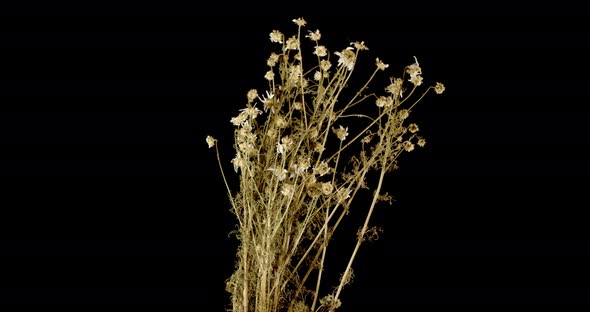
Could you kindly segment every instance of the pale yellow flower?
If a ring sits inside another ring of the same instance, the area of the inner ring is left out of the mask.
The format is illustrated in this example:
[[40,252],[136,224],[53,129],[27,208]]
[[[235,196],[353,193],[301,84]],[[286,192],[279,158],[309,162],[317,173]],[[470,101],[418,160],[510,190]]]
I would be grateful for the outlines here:
[[279,55],[273,52],[269,57],[267,61],[267,65],[271,67],[274,67],[278,61],[279,59]]
[[316,41],[316,42],[320,40],[321,38],[321,34],[319,30],[314,31],[316,32],[309,31],[309,33],[306,37],[310,38],[312,41]]
[[258,108],[254,106],[249,106],[251,107],[248,107],[240,110],[245,113],[250,117],[253,118],[255,118],[263,112],[258,109]]
[[416,57],[414,57],[415,61],[415,63],[408,66],[406,70],[407,73],[410,74],[411,77],[414,77],[422,74],[422,71],[420,67]]
[[293,36],[289,38],[286,43],[286,49],[291,50],[297,50],[299,45],[299,43],[296,37],[294,36]]
[[323,57],[327,55],[327,48],[325,46],[321,45],[317,46],[316,45],[314,52],[312,53],[320,57]]
[[351,50],[353,49],[349,47],[340,52],[335,52],[334,54],[338,56],[339,56],[338,64],[339,66],[343,65],[344,66],[349,70],[353,70],[356,59],[356,54]]
[[418,146],[423,147],[425,146],[426,142],[426,140],[424,138],[420,137],[419,136],[417,143]]
[[283,168],[270,168],[266,170],[273,172],[274,176],[278,178],[279,182],[280,181],[284,180],[287,176],[287,170]]
[[322,73],[319,71],[315,71],[314,76],[314,80],[319,81],[322,79]]
[[345,140],[348,135],[348,127],[345,128],[340,125],[338,129],[334,128],[333,127],[333,131],[336,135],[341,141]]
[[272,81],[274,78],[274,72],[272,70],[268,70],[270,71],[267,71],[264,77],[267,80]]
[[270,41],[272,42],[279,43],[283,43],[283,37],[284,37],[282,33],[281,32],[277,30],[273,30],[270,34]]
[[434,89],[437,94],[441,94],[445,91],[445,87],[442,83],[438,82],[437,82],[434,88]]
[[378,69],[384,71],[387,67],[388,69],[389,65],[384,63],[378,58],[376,58],[376,65]]
[[325,183],[321,183],[321,185],[322,191],[324,195],[329,195],[331,194],[333,190],[333,186],[331,182],[323,182]]
[[419,129],[417,125],[418,124],[413,123],[408,126],[408,130],[412,133],[417,133],[415,132],[419,131]]
[[376,105],[379,107],[391,106],[393,104],[393,100],[389,95],[388,97],[384,96],[380,96],[376,101]]
[[350,44],[355,46],[354,47],[358,50],[368,50],[368,48],[364,43],[364,41],[360,42],[353,42]]
[[233,165],[235,172],[238,172],[238,169],[243,168],[245,164],[245,162],[244,160],[239,153],[237,153],[235,158],[232,159],[231,162]]
[[403,109],[399,111],[399,116],[401,119],[405,119],[409,117],[409,111],[407,109]]
[[392,81],[391,82],[385,89],[385,91],[392,94],[394,97],[397,96],[402,97],[403,95],[403,80],[400,78],[394,78],[390,80]]
[[286,197],[290,197],[294,195],[295,191],[295,189],[294,185],[288,183],[284,183],[286,184],[283,184],[280,191],[282,195]]
[[247,96],[248,104],[252,103],[258,96],[257,90],[256,89],[252,89],[248,91]]
[[320,68],[325,72],[327,72],[331,67],[332,66],[330,61],[326,60],[322,60],[321,62],[320,60]]
[[404,141],[403,143],[403,147],[405,151],[409,152],[413,151],[415,147],[414,148],[414,144],[409,141]]
[[305,26],[308,23],[302,18],[299,18],[291,20],[296,24],[301,27]]
[[209,148],[211,148],[215,146],[216,140],[216,139],[211,136],[207,136],[206,138],[206,142],[207,142]]
[[409,80],[410,82],[416,86],[420,86],[421,85],[423,81],[423,77],[419,75],[415,76],[412,76]]
[[322,161],[316,166],[314,166],[313,171],[314,174],[318,174],[320,177],[329,173],[331,169],[328,164],[324,161]]
[[232,118],[231,118],[230,122],[235,126],[239,126],[241,125],[247,120],[248,116],[246,113],[242,112],[237,116]]

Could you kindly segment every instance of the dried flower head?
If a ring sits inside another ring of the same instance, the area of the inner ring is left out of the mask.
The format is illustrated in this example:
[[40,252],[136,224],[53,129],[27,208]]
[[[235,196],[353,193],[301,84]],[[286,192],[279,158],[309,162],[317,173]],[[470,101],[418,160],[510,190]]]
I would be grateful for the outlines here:
[[344,141],[348,135],[348,127],[345,128],[340,125],[339,128],[333,128],[333,131],[336,135],[341,141]]
[[270,41],[276,43],[283,43],[283,37],[284,37],[282,33],[281,32],[277,30],[273,30],[270,34]]
[[295,36],[291,36],[293,37],[288,38],[286,44],[286,49],[289,50],[297,50],[299,46],[299,42],[297,38]]
[[356,59],[356,55],[350,46],[340,52],[335,52],[334,54],[338,56],[339,56],[338,65],[341,66],[345,66],[348,70],[352,71],[353,70]]
[[302,27],[306,25],[307,23],[304,19],[300,17],[300,18],[295,19],[291,20],[297,25],[300,27]]
[[434,89],[437,94],[441,94],[445,91],[445,87],[442,83],[438,82],[437,82],[434,88]]
[[364,41],[360,41],[362,42],[352,42],[351,45],[352,45],[358,50],[368,50],[368,48],[364,43]]
[[386,64],[378,58],[376,58],[376,65],[378,69],[383,71],[387,68],[390,67],[388,66],[390,65]]
[[216,141],[217,140],[212,137],[212,136],[208,136],[206,137],[206,141],[207,143],[209,148],[211,148],[215,146]]
[[326,47],[322,45],[318,45],[317,47],[316,45],[314,52],[312,53],[320,57],[323,57],[327,55],[327,49]]
[[310,40],[318,42],[321,38],[321,34],[319,30],[314,31],[316,32],[309,31],[309,33],[306,37],[310,38]]
[[404,141],[403,143],[403,147],[405,151],[410,152],[414,150],[414,144],[412,142],[408,141]]
[[415,133],[415,132],[419,131],[419,129],[417,125],[418,124],[413,123],[408,126],[408,131],[412,132],[410,133]]
[[379,107],[387,107],[392,105],[393,104],[393,100],[392,97],[388,96],[380,96],[376,101],[376,105]]
[[256,89],[252,89],[248,91],[247,96],[248,104],[252,103],[258,96],[257,90]]
[[426,142],[426,140],[424,138],[420,137],[419,136],[417,143],[418,146],[423,147],[425,146]]
[[270,81],[274,80],[274,72],[272,70],[268,70],[270,71],[267,71],[264,77],[265,79]]
[[267,65],[271,67],[277,66],[276,65],[279,59],[279,55],[273,52],[269,57],[267,61]]
[[409,111],[407,109],[403,109],[399,111],[399,117],[402,119],[407,119],[409,116]]

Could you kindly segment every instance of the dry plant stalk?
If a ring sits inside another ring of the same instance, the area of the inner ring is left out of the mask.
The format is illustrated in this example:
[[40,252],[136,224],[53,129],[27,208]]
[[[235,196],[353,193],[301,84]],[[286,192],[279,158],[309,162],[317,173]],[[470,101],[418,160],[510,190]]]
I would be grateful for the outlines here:
[[[377,202],[391,200],[390,195],[380,193],[385,174],[397,168],[397,160],[400,154],[413,151],[416,145],[423,147],[426,139],[419,137],[417,124],[404,125],[414,106],[431,88],[440,95],[445,89],[441,83],[426,88],[416,100],[409,101],[423,83],[421,68],[417,62],[405,67],[400,78],[392,77],[382,94],[365,93],[374,77],[389,67],[377,58],[373,72],[360,89],[350,93],[347,86],[361,52],[368,49],[363,42],[354,42],[348,47],[332,54],[320,42],[320,30],[310,31],[305,36],[313,46],[314,67],[304,68],[301,33],[306,21],[301,18],[292,21],[298,26],[297,34],[288,38],[275,29],[270,34],[270,40],[281,48],[267,59],[268,71],[264,77],[268,82],[268,88],[261,97],[255,89],[248,92],[246,106],[230,121],[235,127],[235,157],[231,162],[239,177],[239,191],[233,194],[225,177],[215,139],[209,135],[206,139],[209,147],[215,147],[219,164],[238,225],[236,236],[240,242],[235,271],[225,284],[231,296],[231,311],[240,312],[303,311],[335,311],[341,304],[340,297],[342,289],[352,278],[352,264],[361,244],[377,232],[368,225]],[[366,181],[367,173],[376,171],[378,178],[371,201],[368,205],[364,223],[357,233],[357,241],[338,285],[322,296],[322,273],[330,240],[360,188],[369,188]],[[358,132],[349,134],[348,124],[360,124]],[[354,111],[362,106],[361,113]]]

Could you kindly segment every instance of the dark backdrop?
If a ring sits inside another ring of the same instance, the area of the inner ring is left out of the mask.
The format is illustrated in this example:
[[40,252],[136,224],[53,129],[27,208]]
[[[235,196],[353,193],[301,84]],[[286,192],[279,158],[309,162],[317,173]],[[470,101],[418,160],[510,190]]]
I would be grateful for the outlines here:
[[[235,227],[214,153],[206,147],[204,137],[209,134],[219,137],[224,165],[232,158],[230,118],[242,107],[247,89],[264,87],[265,61],[272,48],[267,36],[272,29],[295,30],[290,20],[303,15],[312,29],[320,28],[331,49],[341,49],[351,41],[364,40],[370,49],[367,60],[379,56],[397,70],[418,57],[427,83],[442,81],[448,89],[443,96],[428,95],[411,116],[428,140],[428,146],[403,157],[400,170],[388,177],[385,188],[397,198],[393,206],[377,210],[374,223],[385,228],[380,240],[363,246],[355,266],[356,279],[343,293],[344,311],[388,310],[407,304],[573,303],[588,302],[590,232],[587,227],[588,129],[588,17],[572,7],[509,6],[429,6],[400,4],[395,10],[360,4],[290,12],[277,7],[237,7],[227,4],[208,7],[145,4],[134,6],[25,6],[0,18],[0,173],[1,179],[0,302],[41,303],[180,303],[193,305],[198,311],[221,311],[228,300],[223,283],[232,271],[236,241],[226,235]],[[342,264],[352,247],[342,235],[331,252],[335,268]]]

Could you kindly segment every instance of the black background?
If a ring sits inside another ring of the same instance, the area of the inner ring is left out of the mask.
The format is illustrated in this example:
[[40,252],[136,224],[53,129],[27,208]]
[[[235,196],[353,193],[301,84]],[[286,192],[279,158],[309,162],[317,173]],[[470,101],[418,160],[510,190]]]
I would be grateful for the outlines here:
[[[490,5],[480,3],[469,6],[436,6],[400,4],[391,11],[367,4],[290,11],[279,7],[236,7],[227,3],[204,7],[181,5],[144,4],[133,6],[32,5],[2,16],[0,23],[0,171],[1,181],[0,302],[37,303],[179,303],[192,305],[200,311],[222,311],[229,299],[223,287],[233,268],[235,240],[226,235],[235,227],[214,153],[206,147],[204,137],[210,134],[220,139],[220,151],[225,165],[232,159],[230,118],[243,106],[247,89],[264,87],[265,61],[273,46],[267,39],[271,29],[296,30],[290,19],[305,16],[311,29],[320,28],[329,48],[342,49],[351,41],[364,40],[369,47],[368,64],[377,56],[390,64],[391,76],[418,57],[427,83],[442,82],[448,87],[443,96],[428,95],[412,115],[428,142],[427,147],[404,156],[400,170],[388,177],[385,188],[397,198],[393,206],[377,210],[374,222],[385,230],[378,242],[364,245],[355,265],[355,282],[343,292],[343,311],[388,310],[401,305],[438,304],[589,303],[589,230],[587,226],[588,130],[588,17],[575,7]],[[338,236],[331,256],[336,272],[351,251],[350,236]]]

